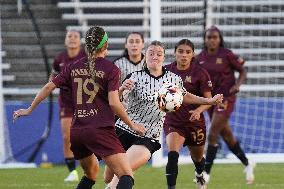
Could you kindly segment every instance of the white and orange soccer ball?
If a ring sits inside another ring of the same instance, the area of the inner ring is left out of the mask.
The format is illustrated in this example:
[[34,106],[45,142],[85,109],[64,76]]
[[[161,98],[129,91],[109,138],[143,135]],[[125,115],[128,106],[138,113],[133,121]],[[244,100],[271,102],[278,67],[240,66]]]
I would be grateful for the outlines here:
[[182,103],[183,99],[183,95],[181,89],[180,91],[179,87],[171,83],[164,83],[157,93],[157,97],[156,101],[160,109],[165,112],[172,112],[177,111],[180,107]]

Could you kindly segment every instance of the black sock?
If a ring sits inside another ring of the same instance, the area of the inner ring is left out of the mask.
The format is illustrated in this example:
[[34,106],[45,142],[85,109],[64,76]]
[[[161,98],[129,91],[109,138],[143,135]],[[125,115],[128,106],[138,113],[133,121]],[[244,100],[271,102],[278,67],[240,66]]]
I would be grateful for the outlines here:
[[232,147],[229,146],[229,148],[238,158],[238,160],[239,158],[241,162],[246,166],[248,165],[248,160],[245,154],[241,148],[239,144],[239,142],[238,142]]
[[214,146],[212,145],[208,145],[206,155],[205,165],[205,169],[206,173],[210,174],[212,166],[213,166],[213,162],[216,157],[217,152],[218,148],[218,145]]
[[203,159],[199,162],[194,162],[193,160],[195,167],[195,171],[198,172],[196,173],[200,175],[204,170],[205,166],[204,168],[205,164],[205,158],[201,158]]
[[76,169],[76,162],[74,158],[65,158],[65,162],[68,168],[69,172],[71,172]]
[[90,179],[85,176],[83,176],[81,180],[77,186],[76,189],[92,189],[92,187],[95,183],[96,182]]
[[131,176],[127,175],[124,175],[120,177],[118,184],[116,188],[119,189],[132,189],[132,188],[134,184],[134,180]]
[[178,173],[178,163],[179,153],[175,151],[170,151],[168,154],[168,161],[166,167],[166,174],[167,184],[169,189],[174,189],[176,185],[176,181]]

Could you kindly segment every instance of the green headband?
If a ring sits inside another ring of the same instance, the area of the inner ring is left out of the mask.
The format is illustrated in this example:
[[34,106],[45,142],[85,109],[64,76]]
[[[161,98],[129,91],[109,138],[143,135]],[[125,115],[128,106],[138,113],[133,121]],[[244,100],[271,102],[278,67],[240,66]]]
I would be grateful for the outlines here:
[[102,39],[99,44],[96,48],[96,50],[101,49],[106,42],[107,42],[108,38],[108,36],[106,32],[105,33]]

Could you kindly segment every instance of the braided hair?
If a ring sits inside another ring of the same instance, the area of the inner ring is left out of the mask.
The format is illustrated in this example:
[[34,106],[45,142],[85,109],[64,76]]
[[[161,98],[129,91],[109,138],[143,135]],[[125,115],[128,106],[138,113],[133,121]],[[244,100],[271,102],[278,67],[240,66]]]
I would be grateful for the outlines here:
[[96,63],[95,53],[105,50],[107,42],[107,34],[102,27],[96,26],[89,28],[85,36],[85,45],[88,56],[87,67],[88,71],[91,76],[93,80],[95,80],[96,74],[95,65]]

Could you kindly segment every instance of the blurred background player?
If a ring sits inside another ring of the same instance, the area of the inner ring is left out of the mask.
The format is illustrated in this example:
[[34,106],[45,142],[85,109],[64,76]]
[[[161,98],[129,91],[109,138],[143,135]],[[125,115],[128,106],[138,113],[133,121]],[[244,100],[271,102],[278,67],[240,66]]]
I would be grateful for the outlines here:
[[[64,179],[65,182],[77,181],[79,180],[78,173],[76,170],[76,164],[73,153],[70,148],[71,144],[70,143],[70,130],[72,119],[74,113],[74,109],[72,101],[72,93],[69,88],[60,88],[59,99],[58,99],[61,127],[63,142],[63,151],[65,159],[66,164],[70,173],[67,178]],[[55,58],[53,64],[52,74],[50,79],[52,80],[54,78],[61,72],[66,65],[72,64],[82,58],[87,57],[85,51],[81,47],[81,37],[79,31],[71,30],[66,32],[65,42],[66,50],[58,54]]]
[[[143,123],[147,131],[144,137],[137,135],[134,130],[128,127],[126,123],[122,119],[118,119],[116,123],[116,131],[119,138],[127,154],[128,159],[133,170],[134,171],[146,164],[154,152],[160,149],[161,146],[159,142],[159,138],[163,127],[164,117],[166,113],[160,110],[156,104],[154,94],[159,90],[163,83],[172,83],[181,88],[183,88],[183,82],[179,76],[165,69],[163,65],[165,58],[165,50],[163,44],[158,41],[153,41],[146,50],[146,66],[143,70],[132,73],[128,75],[120,88],[120,94],[122,94],[124,90],[130,90],[130,93],[128,93],[129,101],[127,112],[132,120],[138,123]],[[210,99],[198,97],[184,91],[185,93],[183,103],[190,104],[214,104],[223,98],[219,95]],[[108,167],[106,167],[105,174],[105,181],[111,189],[115,189],[118,179],[112,175],[114,175]]]
[[42,101],[57,87],[65,86],[70,88],[72,92],[74,109],[74,118],[72,124],[70,135],[71,143],[71,149],[74,153],[74,157],[79,160],[85,174],[79,183],[76,189],[91,189],[97,178],[99,166],[97,157],[101,157],[119,178],[118,189],[131,189],[134,184],[133,174],[130,166],[126,158],[125,152],[118,139],[115,132],[114,121],[114,113],[119,116],[122,120],[138,134],[143,135],[145,131],[144,127],[131,121],[119,99],[118,93],[120,72],[118,68],[109,61],[104,58],[107,55],[108,39],[107,33],[100,27],[91,27],[86,33],[86,48],[88,52],[88,58],[83,58],[73,64],[67,65],[62,72],[55,77],[52,81],[48,83],[41,89],[28,109],[22,109],[15,111],[13,117],[15,121],[19,116],[30,115],[37,105]]
[[[120,69],[121,73],[121,83],[125,80],[126,76],[132,72],[142,70],[144,63],[144,55],[142,51],[143,51],[144,45],[144,38],[142,34],[138,32],[132,32],[127,34],[125,41],[125,48],[123,52],[122,56],[114,60],[114,64]],[[123,99],[123,103],[126,108],[127,108],[127,104],[128,100],[127,98],[128,94],[124,94],[125,98]],[[117,116],[116,119],[118,119]]]
[[[223,93],[224,99],[223,103],[216,106],[211,107],[209,111],[211,122],[208,138],[208,146],[206,154],[205,170],[207,174],[204,174],[206,182],[209,182],[209,176],[218,148],[218,138],[221,136],[232,152],[238,157],[245,167],[247,185],[253,183],[254,179],[254,175],[253,171],[255,164],[251,162],[249,162],[239,143],[233,134],[229,122],[230,115],[233,111],[236,100],[236,93],[240,91],[240,86],[244,81],[246,77],[246,71],[244,67],[244,60],[236,55],[230,50],[225,48],[223,37],[218,27],[212,26],[204,33],[204,48],[197,58],[200,65],[207,70],[212,80],[213,86],[213,94]],[[239,73],[238,79],[235,78],[235,71]]]
[[144,63],[143,58],[144,60],[144,55],[142,51],[144,47],[144,38],[142,34],[138,32],[132,32],[127,34],[125,41],[125,48],[123,53],[122,56],[114,60],[114,64],[121,70],[121,81],[125,81],[124,80],[128,74],[133,73],[131,72],[142,70]]
[[[187,146],[190,152],[190,154],[195,166],[195,171],[197,188],[201,189],[205,188],[205,183],[203,175],[205,160],[203,156],[204,152],[204,147],[206,139],[206,130],[205,119],[203,113],[211,107],[210,105],[202,105],[200,106],[191,104],[189,105],[182,104],[179,110],[175,112],[167,113],[164,122],[164,129],[166,136],[166,140],[168,151],[168,162],[166,166],[166,174],[168,189],[175,189],[178,172],[178,164],[179,152],[182,146]],[[194,45],[189,39],[181,39],[175,46],[175,55],[176,61],[166,66],[166,69],[178,75],[182,78],[184,87],[188,92],[198,96],[202,96],[207,98],[211,98],[212,83],[211,83],[209,75],[207,71],[194,62]]]

